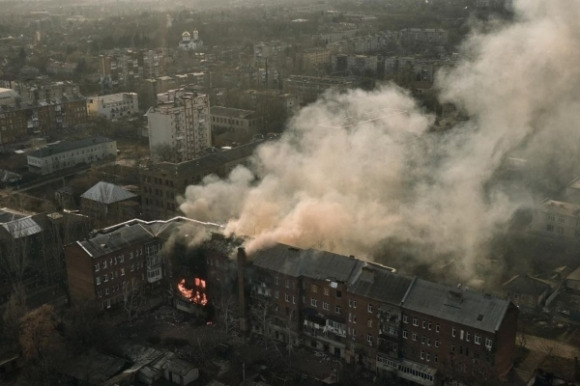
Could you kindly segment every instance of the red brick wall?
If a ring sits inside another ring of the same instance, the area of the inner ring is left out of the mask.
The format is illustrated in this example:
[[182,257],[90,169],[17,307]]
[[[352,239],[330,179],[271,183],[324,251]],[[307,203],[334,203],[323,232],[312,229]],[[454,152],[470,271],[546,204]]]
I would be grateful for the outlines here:
[[94,269],[92,257],[88,256],[84,250],[75,243],[65,247],[65,256],[69,293],[70,299],[73,304],[78,304],[88,300],[92,300],[96,297],[93,272]]

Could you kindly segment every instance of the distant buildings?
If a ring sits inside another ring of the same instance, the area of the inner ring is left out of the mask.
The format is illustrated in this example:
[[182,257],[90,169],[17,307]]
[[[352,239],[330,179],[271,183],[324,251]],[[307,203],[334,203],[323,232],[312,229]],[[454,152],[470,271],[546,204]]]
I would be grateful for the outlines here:
[[302,103],[309,103],[314,101],[325,92],[330,89],[336,90],[338,92],[343,92],[355,86],[352,81],[344,78],[334,77],[322,77],[308,76],[292,75],[284,80],[284,90],[298,96],[301,99]]
[[141,185],[142,208],[144,219],[166,219],[179,214],[177,198],[185,194],[187,186],[199,183],[209,174],[213,174],[224,177],[237,165],[245,163],[251,156],[262,141],[257,141],[228,150],[215,152],[194,160],[177,163],[161,162],[150,166],[140,171]]
[[197,30],[194,30],[193,33],[187,32],[189,31],[184,31],[181,36],[181,39],[178,44],[178,48],[184,51],[188,51],[192,50],[193,51],[201,49],[203,46],[203,41],[199,38],[199,34]]
[[216,144],[232,142],[242,143],[246,142],[262,130],[263,122],[262,118],[257,116],[255,111],[232,108],[220,106],[213,106],[211,109],[211,129],[212,135]]
[[108,159],[115,159],[117,152],[116,141],[102,137],[96,137],[73,141],[66,141],[48,145],[27,155],[27,159],[29,170],[34,173],[45,175],[76,166],[83,163],[89,164]]
[[80,196],[81,204],[81,212],[90,218],[94,227],[99,228],[130,220],[139,216],[139,207],[138,196],[126,190],[121,187],[111,183],[100,181]]
[[113,94],[98,96],[94,96],[87,98],[87,111],[90,116],[100,116],[110,120],[116,120],[124,117],[128,117],[139,112],[138,94],[134,93],[116,93],[118,94]]
[[161,102],[147,112],[148,123],[149,143],[151,155],[153,159],[177,162],[181,162],[194,159],[202,155],[206,149],[211,148],[211,131],[209,99],[207,95],[179,90],[175,90],[161,96]]

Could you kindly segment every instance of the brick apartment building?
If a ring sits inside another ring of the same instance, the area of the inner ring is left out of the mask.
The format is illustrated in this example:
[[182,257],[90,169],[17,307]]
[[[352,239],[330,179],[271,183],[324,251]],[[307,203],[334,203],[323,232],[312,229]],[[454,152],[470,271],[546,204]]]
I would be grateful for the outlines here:
[[208,175],[213,174],[224,177],[237,165],[246,163],[256,148],[262,141],[256,141],[230,150],[213,153],[195,160],[178,163],[160,162],[140,171],[141,186],[143,186],[142,195],[142,206],[143,216],[147,219],[165,219],[173,217],[179,214],[177,198],[185,194],[187,186],[199,183]]
[[474,384],[480,379],[499,379],[511,369],[514,352],[518,310],[511,302],[476,292],[398,275],[390,268],[327,252],[300,249],[281,244],[256,252],[252,259],[252,271],[247,281],[250,289],[249,312],[252,332],[266,335],[286,343],[301,344],[363,366],[384,376],[401,378],[427,386],[453,381]]
[[[164,278],[169,280],[170,287],[176,295],[183,289],[182,296],[176,296],[176,306],[186,311],[191,311],[183,304],[195,303],[195,286],[206,289],[206,275],[200,276],[198,272],[184,272],[178,277],[173,273],[180,268],[179,259],[187,256],[187,244],[196,233],[200,234],[210,228],[216,228],[213,224],[202,223],[182,217],[177,217],[166,221],[146,221],[135,219],[100,230],[88,238],[66,245],[64,250],[70,302],[74,303],[90,301],[98,302],[105,309],[117,306],[121,306],[137,293],[148,295],[159,293]],[[172,241],[172,248],[164,248],[168,240]],[[168,257],[178,255],[174,262]]]
[[416,279],[402,302],[403,313],[402,324],[402,342],[404,362],[398,368],[398,376],[425,385],[433,385],[435,380],[455,379],[472,385],[478,379],[496,378],[505,376],[512,366],[512,357],[514,352],[518,310],[514,303],[485,294]]

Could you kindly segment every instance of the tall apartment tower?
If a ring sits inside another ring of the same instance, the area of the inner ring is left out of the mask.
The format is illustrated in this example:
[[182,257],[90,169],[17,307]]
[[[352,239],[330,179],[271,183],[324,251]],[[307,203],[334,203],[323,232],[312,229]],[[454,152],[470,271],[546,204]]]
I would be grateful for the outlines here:
[[152,159],[156,161],[182,162],[194,159],[203,155],[206,149],[211,147],[211,132],[209,99],[207,95],[179,90],[174,90],[158,95],[158,104],[147,112],[150,152]]

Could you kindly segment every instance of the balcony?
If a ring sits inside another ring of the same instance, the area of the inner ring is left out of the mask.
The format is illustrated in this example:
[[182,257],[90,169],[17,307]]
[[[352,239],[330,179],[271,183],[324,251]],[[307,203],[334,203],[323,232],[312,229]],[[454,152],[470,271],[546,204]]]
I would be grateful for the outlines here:
[[148,268],[147,271],[147,282],[149,283],[153,283],[158,281],[162,279],[162,269],[160,265],[153,268]]

